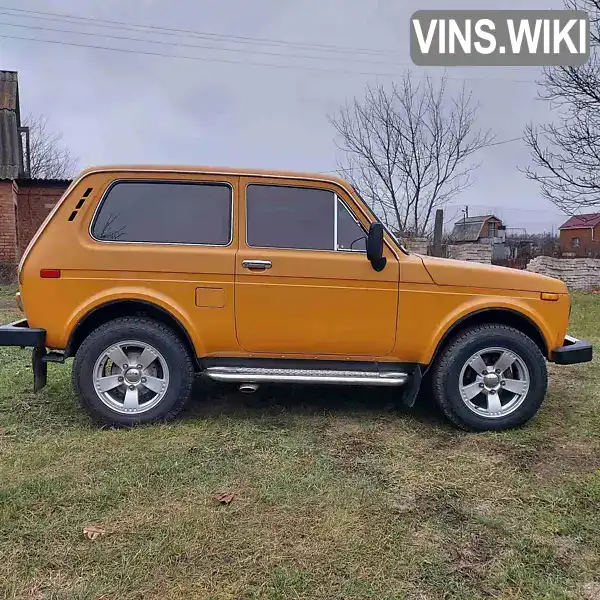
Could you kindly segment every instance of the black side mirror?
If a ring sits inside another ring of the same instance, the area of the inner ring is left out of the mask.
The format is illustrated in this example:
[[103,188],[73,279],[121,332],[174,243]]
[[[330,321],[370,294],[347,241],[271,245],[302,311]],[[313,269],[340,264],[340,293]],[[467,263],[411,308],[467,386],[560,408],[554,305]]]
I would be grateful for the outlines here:
[[382,224],[374,221],[370,226],[367,241],[367,257],[371,263],[374,270],[379,272],[385,268],[387,260],[383,255],[384,245],[384,230]]

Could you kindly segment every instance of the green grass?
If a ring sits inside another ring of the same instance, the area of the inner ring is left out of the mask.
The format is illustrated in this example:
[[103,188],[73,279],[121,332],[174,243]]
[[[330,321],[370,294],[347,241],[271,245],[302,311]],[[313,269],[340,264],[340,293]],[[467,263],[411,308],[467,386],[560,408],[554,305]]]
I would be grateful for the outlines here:
[[[199,385],[192,406],[175,423],[129,430],[101,430],[93,427],[78,407],[70,388],[70,365],[51,365],[48,387],[37,395],[31,394],[30,352],[0,347],[0,597],[32,600],[127,599],[400,599],[415,600],[502,598],[591,598],[600,588],[600,405],[598,364],[551,368],[550,392],[538,417],[524,429],[496,434],[467,434],[451,428],[428,406],[410,411],[388,411],[391,392],[301,388],[277,390],[265,403]],[[571,331],[600,345],[600,295],[575,295]],[[107,534],[93,542],[81,533],[87,525],[101,526]],[[220,505],[212,496],[225,490],[236,493],[231,505]],[[6,308],[1,314],[4,323],[16,315]]]

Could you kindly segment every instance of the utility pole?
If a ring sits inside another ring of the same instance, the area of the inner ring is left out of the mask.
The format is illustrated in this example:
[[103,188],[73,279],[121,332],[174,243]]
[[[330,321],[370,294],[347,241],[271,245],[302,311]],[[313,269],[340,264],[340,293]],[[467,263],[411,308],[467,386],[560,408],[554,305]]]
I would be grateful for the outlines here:
[[434,234],[433,241],[433,256],[440,257],[442,256],[442,245],[443,223],[443,217],[444,213],[442,209],[437,209],[435,216]]

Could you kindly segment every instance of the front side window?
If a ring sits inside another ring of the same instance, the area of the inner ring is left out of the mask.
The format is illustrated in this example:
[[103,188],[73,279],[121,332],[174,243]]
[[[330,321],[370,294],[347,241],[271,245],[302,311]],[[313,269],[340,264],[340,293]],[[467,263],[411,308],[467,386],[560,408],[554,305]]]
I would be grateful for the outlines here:
[[344,203],[332,191],[310,188],[267,185],[249,185],[246,192],[247,234],[247,244],[252,247],[315,250],[347,250],[366,251],[366,233]]
[[248,185],[247,190],[247,242],[249,246],[268,248],[322,250],[334,250],[334,219],[333,204],[335,196],[331,191],[308,188],[262,185]]
[[174,182],[159,181],[151,182],[126,181],[115,184],[109,191],[100,206],[91,230],[94,239],[104,241],[193,244],[225,246],[231,242],[232,228],[232,188],[226,184]]
[[573,237],[571,241],[571,244],[573,248],[578,248],[580,245],[580,238],[578,237]]
[[337,202],[337,250],[359,251],[366,252],[366,234],[362,227],[350,211],[342,201],[338,199]]

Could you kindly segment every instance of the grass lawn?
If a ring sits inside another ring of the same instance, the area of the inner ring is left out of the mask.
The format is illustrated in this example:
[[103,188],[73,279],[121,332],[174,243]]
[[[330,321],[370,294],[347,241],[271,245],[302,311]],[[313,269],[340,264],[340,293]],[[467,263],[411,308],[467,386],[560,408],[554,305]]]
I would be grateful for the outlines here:
[[[48,388],[33,396],[29,350],[0,348],[0,597],[30,600],[229,599],[385,599],[600,598],[600,377],[597,360],[590,365],[551,368],[550,393],[537,418],[524,429],[496,434],[470,434],[454,430],[428,407],[397,412],[387,410],[391,392],[301,388],[278,390],[264,405],[239,394],[199,386],[195,400],[184,415],[172,424],[125,430],[98,430],[76,405],[70,386],[70,365],[51,365]],[[600,295],[575,295],[571,332],[594,342],[600,351]],[[0,304],[3,323],[17,315],[8,299]],[[93,542],[82,534],[90,524],[106,532]],[[221,504],[213,497],[222,491],[236,494],[231,504]]]

